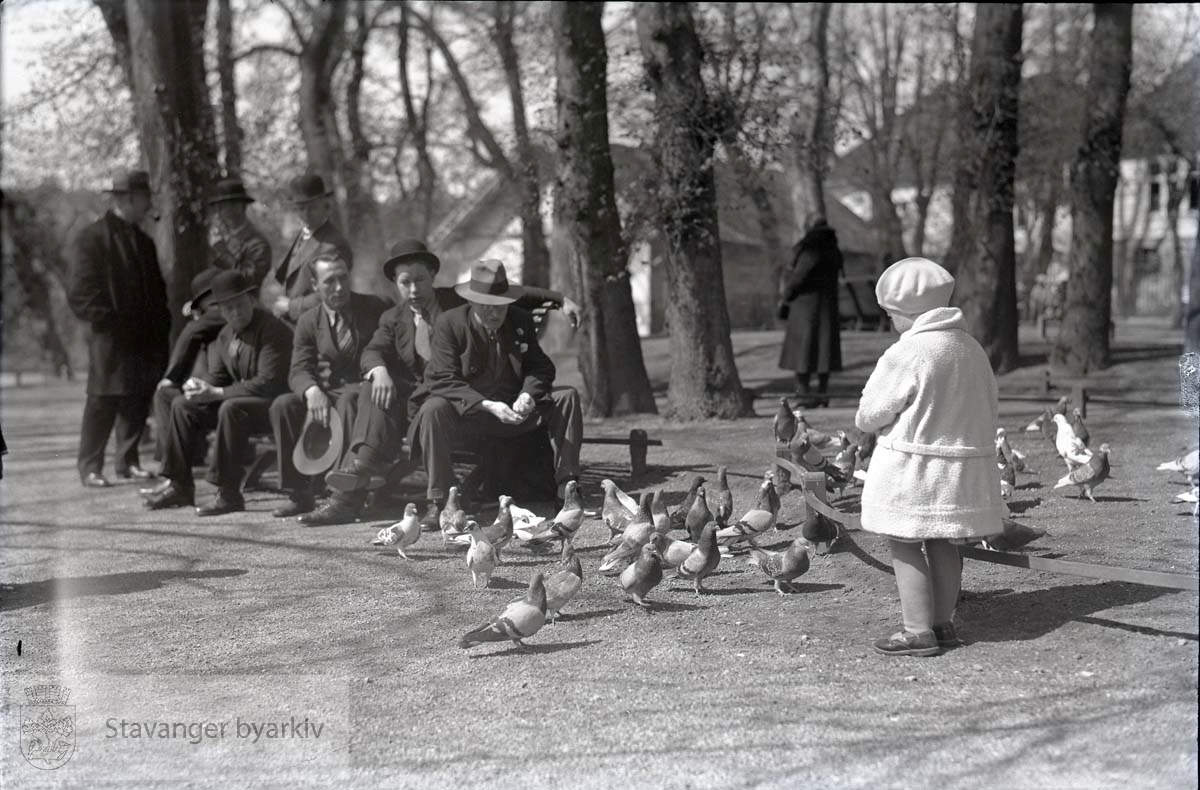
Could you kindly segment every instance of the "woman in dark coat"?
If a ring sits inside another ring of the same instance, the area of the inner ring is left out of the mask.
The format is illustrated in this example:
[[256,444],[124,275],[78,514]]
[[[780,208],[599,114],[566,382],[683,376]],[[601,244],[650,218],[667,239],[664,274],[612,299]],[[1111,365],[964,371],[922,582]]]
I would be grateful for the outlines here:
[[[830,372],[842,370],[840,339],[838,285],[843,263],[835,232],[827,223],[824,217],[818,216],[811,221],[806,234],[794,248],[792,264],[783,276],[780,289],[780,315],[787,323],[779,366],[796,372],[797,396],[802,397],[802,405],[812,407],[828,405],[827,391]],[[815,371],[818,377],[818,390],[815,397],[810,394],[810,377]]]

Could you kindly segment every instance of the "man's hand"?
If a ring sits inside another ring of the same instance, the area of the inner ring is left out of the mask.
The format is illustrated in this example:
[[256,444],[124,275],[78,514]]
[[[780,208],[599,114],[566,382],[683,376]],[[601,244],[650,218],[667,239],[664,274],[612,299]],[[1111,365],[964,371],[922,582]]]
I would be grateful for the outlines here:
[[168,378],[164,378],[158,382],[156,386],[156,390],[159,390],[168,387],[174,386],[174,382]]
[[512,409],[517,415],[523,419],[527,418],[533,411],[536,405],[532,396],[526,392],[522,392],[516,399],[513,404]]
[[330,403],[328,396],[318,387],[314,385],[308,388],[305,392],[305,397],[308,411],[312,418],[323,426],[328,426]]
[[216,400],[220,398],[220,391],[216,388],[206,381],[194,377],[189,379],[184,383],[183,390],[184,394],[188,401],[199,403],[204,403]]
[[396,397],[396,391],[394,382],[385,366],[376,366],[367,372],[367,377],[371,384],[371,394],[372,402],[381,409],[389,409]]
[[492,414],[504,424],[517,425],[523,422],[524,418],[503,402],[496,401],[484,400],[480,405],[484,410]]
[[287,316],[290,303],[289,297],[282,295],[277,297],[272,306],[272,312],[277,317]]
[[568,297],[564,297],[563,302],[561,307],[561,311],[568,320],[572,328],[578,328],[582,317],[582,309],[578,303]]

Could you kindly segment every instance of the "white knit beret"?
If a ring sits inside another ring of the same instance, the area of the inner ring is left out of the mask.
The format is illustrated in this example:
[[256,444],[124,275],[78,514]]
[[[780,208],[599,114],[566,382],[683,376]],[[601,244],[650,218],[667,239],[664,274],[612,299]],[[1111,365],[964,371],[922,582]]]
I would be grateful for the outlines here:
[[885,310],[913,315],[948,306],[955,284],[953,276],[938,264],[922,257],[910,257],[891,264],[880,277],[875,288],[878,305]]

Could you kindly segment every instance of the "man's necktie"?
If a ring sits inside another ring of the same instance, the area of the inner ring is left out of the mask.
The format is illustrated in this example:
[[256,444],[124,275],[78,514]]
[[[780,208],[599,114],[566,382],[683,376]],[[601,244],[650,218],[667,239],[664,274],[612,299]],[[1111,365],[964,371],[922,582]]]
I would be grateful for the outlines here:
[[340,351],[344,352],[348,352],[352,350],[354,342],[352,331],[347,322],[340,315],[335,313],[334,316],[334,332],[337,345]]
[[415,337],[415,349],[417,354],[424,360],[428,361],[431,357],[430,330],[428,321],[424,318],[420,312],[414,311]]
[[244,343],[236,336],[231,339],[228,349],[232,367],[236,368],[238,360],[238,355]]

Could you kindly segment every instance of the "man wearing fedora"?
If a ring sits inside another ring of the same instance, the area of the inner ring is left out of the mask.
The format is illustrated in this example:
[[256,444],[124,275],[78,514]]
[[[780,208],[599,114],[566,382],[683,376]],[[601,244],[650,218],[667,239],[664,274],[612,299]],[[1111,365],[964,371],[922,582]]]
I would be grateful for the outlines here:
[[319,304],[319,298],[314,294],[311,264],[318,256],[333,255],[342,259],[349,269],[353,267],[353,254],[349,243],[333,222],[334,203],[321,175],[307,174],[293,178],[289,188],[292,206],[303,222],[303,227],[293,241],[284,258],[275,271],[275,279],[285,290],[273,303],[273,313],[294,325],[303,313]]
[[273,512],[276,517],[284,518],[307,513],[314,509],[314,475],[327,472],[330,466],[309,465],[301,455],[305,469],[298,469],[293,460],[293,452],[306,425],[315,422],[327,427],[331,420],[340,421],[341,435],[348,435],[353,425],[358,404],[361,354],[373,334],[388,303],[376,296],[351,292],[348,263],[333,255],[321,254],[310,264],[312,279],[319,304],[301,315],[295,329],[289,378],[291,392],[278,396],[271,406],[270,415],[277,447],[282,489],[288,492],[289,502]]
[[196,509],[199,516],[212,516],[245,510],[241,489],[249,452],[249,436],[270,431],[269,411],[272,399],[286,390],[292,345],[292,331],[281,321],[260,308],[252,294],[256,287],[239,271],[223,271],[212,277],[210,301],[221,313],[226,323],[215,341],[215,353],[209,353],[209,368],[203,377],[192,377],[183,383],[182,393],[172,401],[169,431],[162,473],[170,482],[166,489],[148,499],[146,506],[153,510],[194,505],[195,496],[191,465],[197,443],[202,442],[208,429],[217,428],[216,450],[206,478],[219,489],[216,498],[210,505]]
[[[354,520],[365,501],[364,488],[383,484],[382,477],[400,453],[400,443],[416,410],[408,400],[421,382],[430,357],[433,328],[440,314],[468,303],[453,287],[435,288],[433,284],[440,270],[440,259],[418,239],[402,239],[394,243],[382,267],[386,278],[397,286],[398,303],[381,316],[378,328],[362,355],[362,374],[369,384],[360,390],[357,416],[353,422],[346,465],[330,474],[325,481],[336,493],[321,508],[301,520],[310,523],[343,523]],[[515,304],[528,311],[558,305],[573,323],[578,323],[579,306],[556,291],[526,286]]]
[[102,474],[106,443],[115,426],[115,470],[118,477],[144,479],[154,476],[140,467],[138,447],[150,409],[155,386],[166,363],[169,346],[170,315],[165,286],[152,240],[138,225],[151,211],[152,199],[149,175],[144,171],[131,171],[115,176],[111,190],[112,206],[100,219],[82,229],[73,245],[73,269],[68,298],[73,314],[90,325],[88,378],[78,457],[78,471],[84,487],[106,487],[111,484]]
[[211,228],[210,265],[218,269],[240,271],[255,287],[260,286],[270,271],[271,263],[271,248],[266,236],[247,219],[246,210],[249,204],[255,202],[247,193],[243,182],[237,177],[218,181],[208,202],[215,212]]
[[423,381],[411,397],[418,410],[408,434],[412,456],[421,454],[428,477],[427,497],[430,510],[443,504],[450,486],[455,484],[450,455],[455,448],[489,438],[498,439],[521,436],[545,427],[554,451],[554,476],[560,493],[568,480],[578,479],[582,418],[578,393],[571,387],[554,388],[555,365],[539,346],[532,317],[523,308],[509,307],[523,295],[523,287],[510,285],[502,262],[487,259],[472,266],[471,279],[455,288],[468,304],[443,312],[434,327]]

